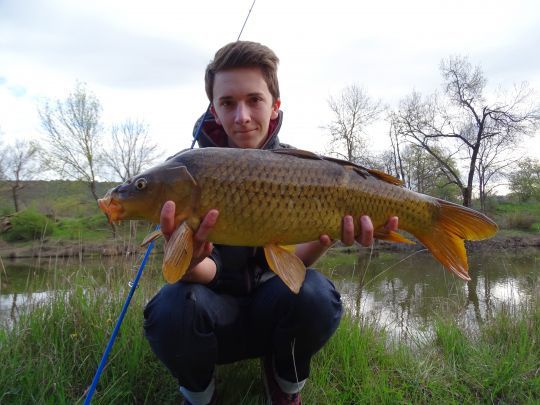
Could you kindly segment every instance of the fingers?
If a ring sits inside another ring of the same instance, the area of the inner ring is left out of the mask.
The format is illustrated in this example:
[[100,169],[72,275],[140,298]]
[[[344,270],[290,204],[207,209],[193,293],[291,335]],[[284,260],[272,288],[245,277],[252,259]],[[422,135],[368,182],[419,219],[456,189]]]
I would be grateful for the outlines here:
[[319,241],[320,244],[325,247],[330,247],[333,243],[332,239],[327,235],[325,234],[320,236]]
[[175,206],[175,203],[172,201],[166,201],[163,206],[160,215],[160,224],[161,230],[166,240],[168,240],[174,231]]
[[398,230],[399,223],[397,215],[392,217],[390,217],[385,225],[385,228],[390,231],[394,231],[394,232]]
[[206,242],[207,239],[211,231],[215,225],[217,221],[219,215],[219,211],[215,209],[211,209],[206,215],[203,219],[197,231],[194,236],[194,241],[201,243]]
[[347,215],[343,218],[342,225],[342,235],[341,239],[342,243],[348,246],[350,246],[354,243],[355,239],[354,234],[354,222],[352,216],[348,215]]
[[357,240],[361,245],[367,247],[371,246],[373,242],[374,228],[373,224],[369,216],[364,215],[360,217],[360,231],[359,236]]

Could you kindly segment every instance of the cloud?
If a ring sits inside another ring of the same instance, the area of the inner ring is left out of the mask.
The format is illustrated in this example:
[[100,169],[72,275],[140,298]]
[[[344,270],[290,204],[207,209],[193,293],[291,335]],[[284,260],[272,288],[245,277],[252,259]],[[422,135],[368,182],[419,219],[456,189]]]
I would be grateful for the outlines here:
[[0,51],[6,58],[6,63],[20,63],[33,65],[37,69],[43,68],[64,72],[85,81],[92,81],[106,86],[132,88],[179,85],[190,82],[195,78],[202,80],[201,68],[207,61],[207,55],[180,40],[174,40],[142,32],[135,32],[122,28],[91,14],[85,14],[83,10],[70,9],[68,5],[55,2],[26,1],[22,2],[12,0],[0,3],[0,47]]

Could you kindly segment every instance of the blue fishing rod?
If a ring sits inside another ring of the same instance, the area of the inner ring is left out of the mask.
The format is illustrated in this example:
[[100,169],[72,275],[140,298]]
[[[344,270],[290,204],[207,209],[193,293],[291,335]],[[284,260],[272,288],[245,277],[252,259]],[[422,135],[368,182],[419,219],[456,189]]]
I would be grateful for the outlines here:
[[[110,338],[105,349],[91,384],[87,391],[84,403],[86,405],[90,404],[100,378],[106,365],[108,357],[112,348],[132,298],[137,287],[142,274],[155,243],[154,239],[148,246],[145,254],[134,280],[130,284],[130,290],[121,311]],[[193,140],[190,148],[193,149],[200,135],[205,121],[210,113],[211,103],[210,102],[203,116],[200,120],[193,136]],[[257,0],[253,0],[252,4],[245,19],[236,41],[238,41],[242,34],[256,1]],[[159,224],[155,229],[159,231]]]

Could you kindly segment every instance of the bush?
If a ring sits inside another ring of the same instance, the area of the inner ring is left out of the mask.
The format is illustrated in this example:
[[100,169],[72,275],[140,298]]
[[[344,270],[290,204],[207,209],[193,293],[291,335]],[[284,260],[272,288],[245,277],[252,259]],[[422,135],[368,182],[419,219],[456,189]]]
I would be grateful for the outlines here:
[[33,209],[28,209],[15,214],[10,220],[11,226],[8,230],[4,232],[4,239],[10,242],[35,240],[52,234],[54,226],[53,222],[49,220],[46,216]]
[[505,228],[510,229],[528,230],[532,230],[535,223],[539,222],[539,218],[535,215],[531,213],[527,212],[517,212],[513,213],[505,214],[503,223]]

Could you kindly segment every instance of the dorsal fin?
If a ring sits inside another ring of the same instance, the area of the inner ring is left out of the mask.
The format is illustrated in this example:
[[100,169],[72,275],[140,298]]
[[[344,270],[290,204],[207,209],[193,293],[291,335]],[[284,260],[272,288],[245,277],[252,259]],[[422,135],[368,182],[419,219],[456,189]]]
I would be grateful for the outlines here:
[[365,178],[371,175],[378,179],[394,185],[402,186],[403,182],[397,178],[380,170],[374,169],[369,169],[348,161],[332,157],[318,155],[309,151],[299,149],[287,148],[275,149],[271,152],[295,156],[301,158],[317,160],[324,160],[336,163],[342,166],[353,169],[356,173]]

